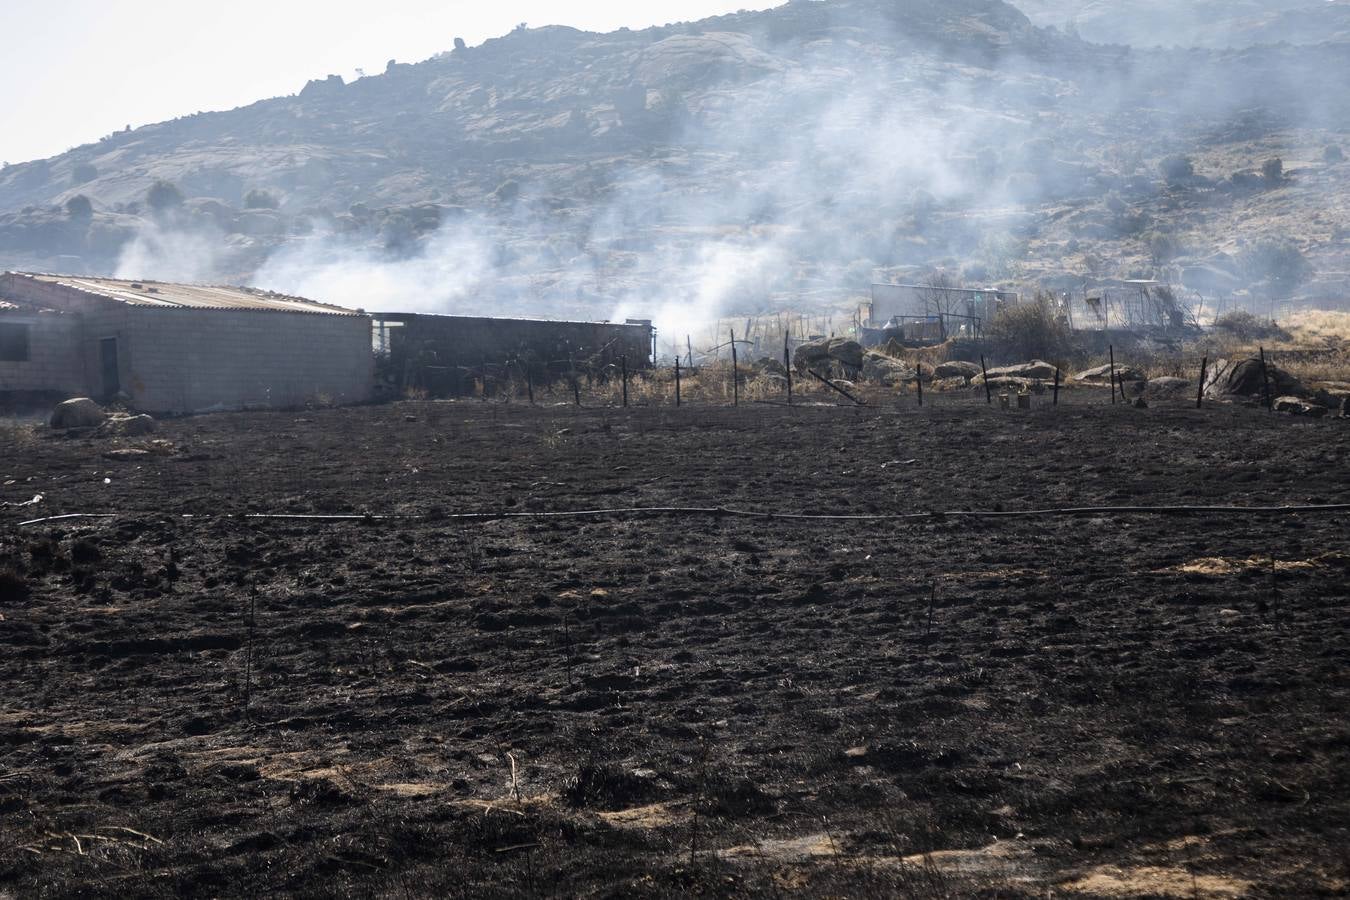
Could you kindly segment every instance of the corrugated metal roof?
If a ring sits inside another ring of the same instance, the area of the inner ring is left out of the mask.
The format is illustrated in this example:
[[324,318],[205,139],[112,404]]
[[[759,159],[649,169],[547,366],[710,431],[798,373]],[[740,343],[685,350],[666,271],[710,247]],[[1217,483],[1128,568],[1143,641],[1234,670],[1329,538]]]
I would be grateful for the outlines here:
[[19,307],[1,298],[0,299],[0,310],[17,310]]
[[196,309],[285,311],[337,315],[359,315],[357,311],[287,295],[245,287],[181,284],[153,281],[136,281],[94,277],[41,274],[23,274],[28,278],[73,289],[131,305],[139,306]]

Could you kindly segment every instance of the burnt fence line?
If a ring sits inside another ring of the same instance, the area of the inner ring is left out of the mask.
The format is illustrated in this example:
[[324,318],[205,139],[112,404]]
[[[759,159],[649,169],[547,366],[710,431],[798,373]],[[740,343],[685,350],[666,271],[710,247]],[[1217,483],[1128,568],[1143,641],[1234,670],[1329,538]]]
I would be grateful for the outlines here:
[[[856,384],[851,379],[863,370],[845,365],[843,377],[791,364],[790,346],[785,346],[783,368],[748,367],[704,354],[704,365],[690,366],[681,358],[669,365],[651,364],[645,355],[637,359],[621,353],[611,360],[604,357],[615,341],[600,350],[565,358],[543,359],[524,353],[477,365],[433,367],[436,372],[454,372],[456,389],[435,396],[477,397],[482,400],[526,398],[532,405],[542,396],[556,398],[565,395],[578,407],[599,388],[621,406],[737,406],[744,402],[792,407],[804,403],[802,387],[814,379],[821,386],[812,402],[827,394],[839,401],[837,405],[938,407],[978,397],[982,387],[988,405],[1031,407],[1025,395],[1048,396],[1046,403],[1057,408],[1064,388],[1109,387],[1101,402],[1115,404],[1137,402],[1144,392],[1136,390],[1133,400],[1126,389],[1140,383],[1127,358],[1118,358],[1110,345],[1103,381],[1068,381],[1057,366],[1052,378],[1028,379],[1022,376],[991,374],[982,359],[980,377],[970,379],[963,391],[938,390],[924,384],[926,363],[920,361],[913,376],[877,386]],[[1175,371],[1197,373],[1195,405],[1204,407],[1206,381],[1214,362],[1206,355],[1176,359]],[[1262,406],[1273,408],[1274,388],[1264,362]],[[426,390],[416,381],[404,389],[405,396],[427,395]],[[756,379],[767,376],[780,382],[750,390]],[[714,351],[750,342],[734,338],[710,350]],[[717,380],[714,385],[698,382],[709,373]],[[661,386],[654,394],[651,385]]]

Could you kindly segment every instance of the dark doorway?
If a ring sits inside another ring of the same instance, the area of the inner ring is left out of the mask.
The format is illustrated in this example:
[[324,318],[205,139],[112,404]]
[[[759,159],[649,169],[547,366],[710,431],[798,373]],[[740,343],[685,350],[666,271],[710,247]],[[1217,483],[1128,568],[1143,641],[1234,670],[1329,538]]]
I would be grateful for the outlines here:
[[114,398],[120,391],[120,385],[118,355],[118,342],[116,338],[106,338],[100,340],[100,351],[102,382],[102,399],[106,401]]

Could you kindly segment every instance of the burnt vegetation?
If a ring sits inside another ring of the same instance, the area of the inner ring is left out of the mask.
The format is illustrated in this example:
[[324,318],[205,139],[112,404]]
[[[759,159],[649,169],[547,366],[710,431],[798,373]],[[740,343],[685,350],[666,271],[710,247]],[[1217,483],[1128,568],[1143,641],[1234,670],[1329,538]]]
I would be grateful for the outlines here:
[[[969,395],[922,407],[547,409],[473,401],[204,417],[165,422],[157,437],[180,449],[151,463],[119,464],[109,485],[86,478],[99,439],[0,440],[10,478],[41,477],[61,509],[116,509],[115,518],[14,528],[21,512],[0,508],[0,875],[0,892],[97,893],[113,879],[128,893],[482,894],[1043,896],[1047,888],[1164,894],[1173,883],[1261,896],[1334,890],[1349,822],[1346,621],[1336,605],[1350,555],[1343,515],[1106,517],[822,523],[723,516],[457,520],[450,513],[683,506],[858,514],[1068,505],[1276,504],[1304,498],[1350,502],[1328,465],[1347,453],[1343,428],[1297,428],[1256,408],[1171,405],[1139,412],[1090,391],[1010,413]],[[351,514],[352,521],[246,520],[221,513]]]

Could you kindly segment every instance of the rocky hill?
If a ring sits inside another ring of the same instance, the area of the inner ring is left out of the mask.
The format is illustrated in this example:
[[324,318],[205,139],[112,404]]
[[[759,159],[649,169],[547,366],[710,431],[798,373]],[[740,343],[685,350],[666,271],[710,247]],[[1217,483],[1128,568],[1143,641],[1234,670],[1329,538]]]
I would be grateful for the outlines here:
[[656,314],[671,330],[699,317],[790,308],[847,306],[873,278],[942,265],[971,281],[1057,284],[1200,269],[1227,291],[1271,280],[1246,260],[1258,243],[1281,243],[1309,261],[1298,288],[1333,295],[1347,264],[1350,170],[1334,149],[1350,143],[1350,45],[1339,42],[1184,51],[1099,45],[1034,21],[1000,0],[797,0],[775,10],[601,36],[565,28],[527,29],[346,84],[337,76],[309,83],[298,94],[116,134],[53,158],[0,171],[0,266],[194,280],[248,281],[363,307],[593,316]]
[[1345,0],[1125,0],[1019,0],[1018,4],[1039,25],[1058,26],[1089,41],[1146,47],[1161,46],[1235,48],[1274,43],[1313,44],[1350,38],[1350,3]]

